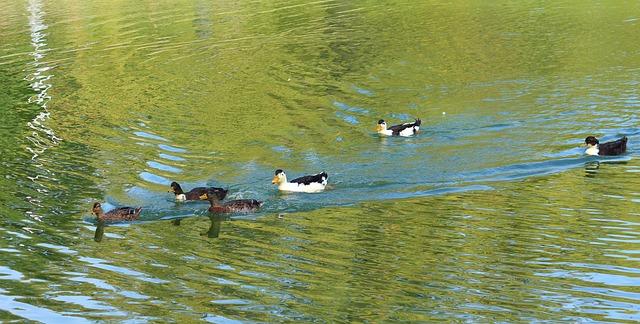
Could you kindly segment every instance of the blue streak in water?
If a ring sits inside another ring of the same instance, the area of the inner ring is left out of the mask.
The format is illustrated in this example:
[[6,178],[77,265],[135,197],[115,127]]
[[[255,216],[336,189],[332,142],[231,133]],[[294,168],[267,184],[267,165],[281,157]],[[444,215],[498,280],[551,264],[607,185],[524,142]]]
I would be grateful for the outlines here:
[[134,132],[135,135],[146,138],[151,139],[153,139],[168,142],[169,140],[162,137],[144,132],[140,131]]

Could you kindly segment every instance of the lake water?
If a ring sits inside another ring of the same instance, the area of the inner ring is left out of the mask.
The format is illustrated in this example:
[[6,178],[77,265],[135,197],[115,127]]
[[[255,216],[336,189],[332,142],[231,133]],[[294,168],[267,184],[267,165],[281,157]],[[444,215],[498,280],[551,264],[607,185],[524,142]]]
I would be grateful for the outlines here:
[[[267,322],[640,322],[640,146],[639,111],[640,105],[640,3],[632,1],[379,1],[132,1],[0,0],[0,163],[0,322],[205,322],[222,323]],[[176,203],[168,190],[172,180],[186,188],[208,185],[230,188],[228,199],[253,198],[266,201],[259,213],[244,215],[209,215],[206,202]],[[271,183],[275,169],[284,169],[291,178],[325,170],[332,188],[318,194],[282,194]],[[109,209],[119,206],[143,206],[139,222],[99,226],[90,211],[96,200]],[[616,158],[587,157],[579,146],[589,134],[606,141],[628,136],[629,152]],[[382,138],[374,132],[379,118],[394,124],[422,118],[422,132],[411,138]]]

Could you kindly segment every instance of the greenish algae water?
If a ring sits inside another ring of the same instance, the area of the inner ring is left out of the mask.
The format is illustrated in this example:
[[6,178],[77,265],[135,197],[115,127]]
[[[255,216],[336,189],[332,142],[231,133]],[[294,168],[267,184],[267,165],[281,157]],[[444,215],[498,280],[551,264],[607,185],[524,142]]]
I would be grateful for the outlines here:
[[[2,169],[0,200],[0,319],[4,322],[474,322],[635,322],[640,320],[638,277],[639,230],[638,153],[638,3],[625,1],[540,3],[535,1],[445,2],[376,1],[163,2],[0,0],[0,144]],[[176,203],[168,191],[171,180],[187,188],[210,184],[230,188],[229,199],[254,198],[266,201],[261,211],[251,215],[209,215],[206,203]],[[285,169],[290,177],[327,170],[331,188],[319,194],[282,194],[270,182],[276,169]],[[629,136],[629,151],[619,158],[586,157],[578,146],[588,134],[607,140]],[[99,226],[89,210],[96,200],[111,208],[124,205],[143,206],[139,222]],[[380,117],[393,124],[422,118],[422,133],[410,138],[383,138],[374,133]]]

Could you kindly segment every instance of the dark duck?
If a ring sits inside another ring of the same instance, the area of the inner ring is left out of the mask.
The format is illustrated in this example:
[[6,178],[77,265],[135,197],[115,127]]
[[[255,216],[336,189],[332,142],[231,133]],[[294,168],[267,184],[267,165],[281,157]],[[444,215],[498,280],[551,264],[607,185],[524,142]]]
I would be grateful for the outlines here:
[[380,134],[390,136],[409,136],[413,135],[420,129],[421,121],[420,119],[417,119],[413,122],[409,123],[405,123],[388,127],[386,122],[382,118],[378,122],[377,132]]
[[142,207],[122,207],[111,210],[105,213],[102,208],[100,203],[97,202],[93,205],[92,214],[96,215],[99,222],[104,223],[108,222],[129,221],[133,221],[138,220],[139,215],[141,211]]
[[589,146],[585,152],[586,154],[591,155],[613,156],[622,154],[626,151],[626,147],[628,139],[627,137],[623,137],[617,140],[604,143],[600,144],[598,139],[593,136],[589,136],[585,139],[585,143],[580,146]]
[[198,187],[194,188],[187,192],[184,192],[180,185],[176,182],[172,182],[170,192],[173,192],[175,195],[175,199],[180,201],[191,200],[207,200],[199,198],[206,193],[215,193],[219,200],[223,200],[225,198],[228,191],[222,188],[212,187]]
[[220,204],[218,197],[214,194],[204,193],[201,197],[202,200],[208,200],[211,204],[208,211],[212,213],[230,213],[234,212],[245,213],[251,213],[257,211],[263,204],[264,202],[253,199],[241,199],[228,201],[224,203]]

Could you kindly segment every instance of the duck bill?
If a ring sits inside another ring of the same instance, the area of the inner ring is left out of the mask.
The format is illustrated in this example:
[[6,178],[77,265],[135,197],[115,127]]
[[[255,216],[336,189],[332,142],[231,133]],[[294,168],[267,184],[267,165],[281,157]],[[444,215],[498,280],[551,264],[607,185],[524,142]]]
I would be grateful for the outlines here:
[[272,184],[275,184],[279,182],[280,180],[281,179],[277,176],[276,175],[272,181]]
[[203,200],[207,200],[208,199],[208,195],[209,194],[205,193],[201,195],[200,194],[199,199]]
[[378,125],[377,127],[377,131],[379,131],[383,130],[383,129],[382,125]]
[[584,147],[588,145],[589,144],[583,143],[579,146],[582,147]]

